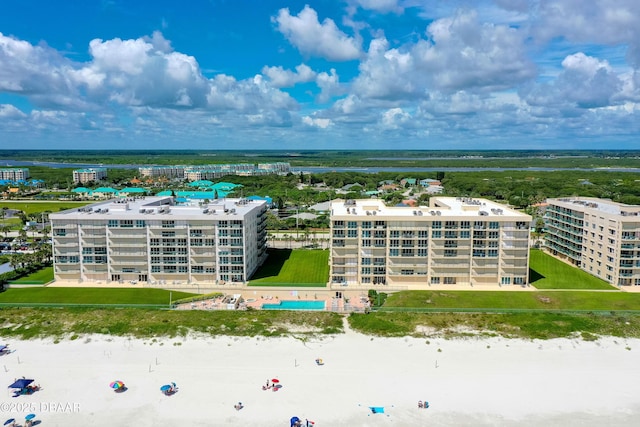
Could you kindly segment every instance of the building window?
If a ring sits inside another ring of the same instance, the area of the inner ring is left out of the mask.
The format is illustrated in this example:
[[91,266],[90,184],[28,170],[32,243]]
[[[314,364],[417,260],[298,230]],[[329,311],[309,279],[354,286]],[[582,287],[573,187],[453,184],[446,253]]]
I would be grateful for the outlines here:
[[372,263],[372,259],[370,258],[361,258],[361,264],[364,265],[371,265]]
[[441,238],[441,231],[439,230],[433,230],[432,233],[432,238]]
[[501,280],[501,284],[506,285],[510,285],[511,283],[511,278],[509,277],[502,277]]
[[440,284],[440,277],[431,277],[430,281],[432,285],[433,284]]
[[473,257],[482,257],[480,258],[486,257],[486,251],[484,250],[474,249],[473,252]]
[[456,257],[457,255],[457,250],[455,249],[445,249],[444,254],[445,257]]
[[393,248],[389,250],[389,256],[399,256],[399,249],[395,248]]
[[444,277],[444,284],[450,284],[448,285],[455,284],[456,284],[456,277]]

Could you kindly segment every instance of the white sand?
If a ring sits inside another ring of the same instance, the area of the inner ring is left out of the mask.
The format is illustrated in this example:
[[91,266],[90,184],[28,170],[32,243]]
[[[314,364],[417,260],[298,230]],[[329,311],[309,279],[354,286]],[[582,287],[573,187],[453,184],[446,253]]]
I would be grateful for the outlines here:
[[[304,340],[293,338],[272,339],[231,337],[147,340],[133,340],[95,335],[64,342],[8,340],[15,353],[0,357],[0,372],[7,387],[15,378],[34,378],[44,388],[32,395],[12,398],[8,389],[0,399],[1,416],[23,420],[27,412],[36,412],[42,427],[65,426],[211,426],[234,425],[289,426],[290,416],[312,419],[316,426],[541,426],[636,426],[640,415],[640,340],[605,338],[592,342],[564,339],[545,341],[495,339],[443,340],[374,338],[350,332],[344,335]],[[177,383],[180,392],[167,398],[158,388],[173,380]],[[270,378],[278,378],[283,386],[278,392],[264,391],[260,387]],[[108,387],[116,378],[125,382],[129,390],[118,395]],[[385,414],[371,414],[368,406],[384,406]],[[417,409],[418,400],[429,400],[430,409]],[[240,400],[246,406],[238,412],[232,406]],[[326,365],[317,367],[314,358],[321,357]]]

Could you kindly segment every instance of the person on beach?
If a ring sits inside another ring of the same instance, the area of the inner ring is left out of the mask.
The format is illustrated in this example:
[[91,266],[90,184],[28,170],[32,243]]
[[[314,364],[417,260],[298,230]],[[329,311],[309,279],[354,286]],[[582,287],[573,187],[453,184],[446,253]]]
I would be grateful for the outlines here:
[[238,402],[234,407],[237,411],[241,410],[243,407],[242,402]]

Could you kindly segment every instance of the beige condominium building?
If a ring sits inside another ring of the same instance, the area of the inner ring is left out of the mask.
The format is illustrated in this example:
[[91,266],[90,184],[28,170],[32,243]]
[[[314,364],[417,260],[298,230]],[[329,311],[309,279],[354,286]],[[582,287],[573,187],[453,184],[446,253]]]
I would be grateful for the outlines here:
[[0,168],[0,180],[21,181],[27,180],[30,176],[29,168]]
[[73,171],[73,179],[74,183],[83,183],[94,182],[99,181],[107,177],[107,168],[87,168],[85,169],[79,169]]
[[603,199],[580,197],[548,199],[545,220],[546,233],[545,238],[545,247],[547,251],[616,286],[640,285],[640,206],[622,204]]
[[266,257],[266,202],[241,199],[220,199],[204,204],[195,200],[177,204],[173,197],[142,197],[104,202],[51,214],[55,280],[99,282],[148,282],[152,284],[166,284],[246,282]]
[[352,200],[335,200],[331,205],[330,281],[333,286],[366,285],[386,285],[407,289],[425,289],[433,285],[524,285],[528,283],[529,252],[529,229],[531,217],[500,204],[482,199],[443,197],[431,197],[429,206],[411,207],[387,207],[380,199]]

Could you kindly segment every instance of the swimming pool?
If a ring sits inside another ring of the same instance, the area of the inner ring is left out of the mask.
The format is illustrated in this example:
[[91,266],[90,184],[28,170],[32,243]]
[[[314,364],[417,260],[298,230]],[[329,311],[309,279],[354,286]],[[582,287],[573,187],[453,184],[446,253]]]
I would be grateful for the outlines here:
[[276,304],[263,304],[261,309],[270,310],[325,310],[325,301],[319,300],[283,300]]

